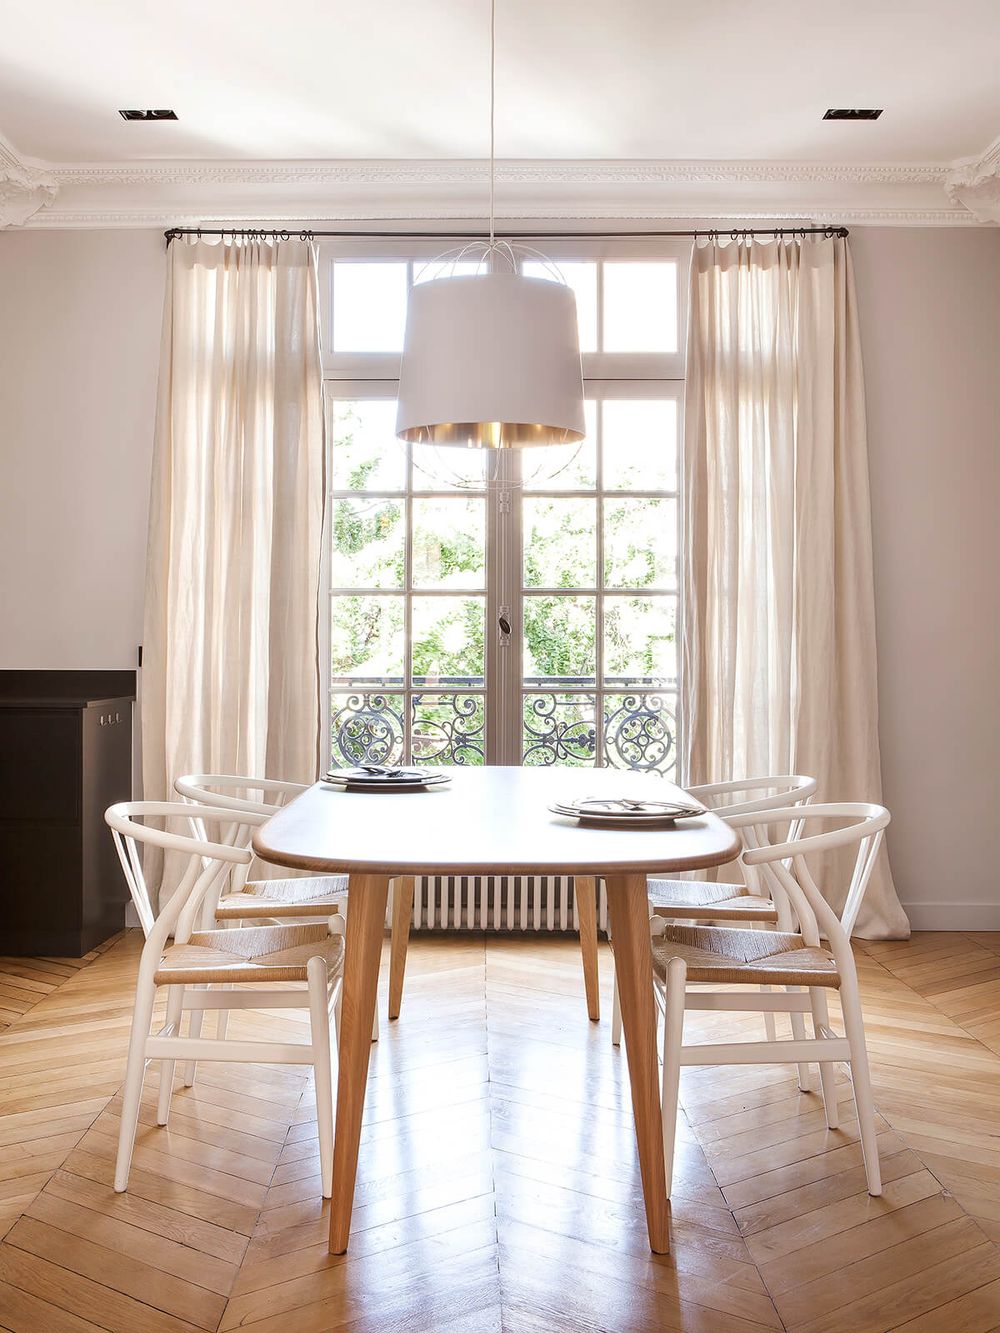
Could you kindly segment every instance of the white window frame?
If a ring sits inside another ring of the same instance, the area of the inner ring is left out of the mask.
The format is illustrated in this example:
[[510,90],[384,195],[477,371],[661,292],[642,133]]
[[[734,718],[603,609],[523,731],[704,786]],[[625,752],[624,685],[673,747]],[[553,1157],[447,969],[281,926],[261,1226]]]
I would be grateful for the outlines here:
[[[680,487],[688,275],[691,247],[687,239],[535,236],[520,238],[553,261],[673,260],[678,266],[677,299],[678,347],[674,353],[584,353],[582,358],[586,395],[604,399],[673,398],[677,404],[678,454],[677,528],[678,560],[676,589],[651,592],[676,597],[676,641],[681,643],[684,542]],[[486,656],[484,687],[459,691],[485,697],[486,763],[521,764],[523,694],[536,692],[522,686],[521,617],[522,595],[521,505],[504,502],[502,492],[496,505],[487,504]],[[396,398],[400,353],[336,353],[332,350],[334,261],[410,262],[413,270],[459,244],[445,239],[377,238],[323,241],[320,253],[320,303],[323,334],[324,387],[328,418],[336,400]],[[601,517],[605,495],[598,482],[594,489],[558,490],[559,497],[597,498],[597,588],[560,591],[597,597],[597,676],[594,686],[579,689],[600,701],[605,694],[622,693],[601,680],[603,528]],[[331,743],[330,618],[329,535],[325,543],[320,622],[321,661],[324,669],[322,720],[327,754]],[[404,699],[404,733],[408,745],[412,720],[409,696],[432,691],[415,687],[408,669],[402,692]],[[513,631],[506,643],[496,624],[502,607],[510,619]],[[649,691],[681,698],[680,653],[676,685]],[[601,330],[603,284],[598,284],[597,320]],[[596,764],[603,764],[603,734],[597,738]],[[507,523],[506,539],[501,543],[497,523]],[[540,486],[525,495],[557,494]],[[411,494],[406,495],[409,525],[412,521]],[[332,509],[333,490],[327,490],[328,514]],[[408,577],[403,591],[408,603],[411,590]],[[641,491],[622,490],[621,496],[643,495]],[[573,693],[554,685],[553,694]],[[408,668],[410,646],[407,642],[405,663]],[[436,494],[420,490],[417,497]]]

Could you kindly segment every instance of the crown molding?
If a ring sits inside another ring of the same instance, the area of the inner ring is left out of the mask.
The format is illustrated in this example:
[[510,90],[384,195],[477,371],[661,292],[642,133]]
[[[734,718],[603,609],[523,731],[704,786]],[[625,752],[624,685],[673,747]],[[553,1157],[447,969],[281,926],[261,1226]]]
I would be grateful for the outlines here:
[[[255,162],[235,163],[155,161],[125,164],[47,164],[47,169],[61,185],[303,184],[356,185],[486,185],[489,179],[488,163],[474,160],[357,161],[345,162]],[[943,183],[950,169],[947,164],[873,164],[743,161],[593,161],[562,162],[530,161],[497,163],[496,179],[499,184],[614,185],[767,182],[789,183],[826,182],[898,184]]]
[[0,229],[11,226],[22,226],[35,214],[54,200],[60,187],[52,174],[42,167],[26,163],[6,140],[0,137]]
[[998,137],[981,156],[962,160],[956,163],[945,184],[946,193],[953,202],[967,208],[980,223],[1000,223],[1000,137]]
[[[49,229],[163,227],[204,223],[337,222],[482,218],[486,212],[488,164],[480,160],[386,161],[147,161],[127,163],[47,163],[0,150],[0,224]],[[506,220],[666,220],[676,219],[825,221],[870,225],[975,226],[997,219],[986,211],[986,198],[997,186],[996,162],[987,155],[966,163],[851,163],[748,161],[505,161],[497,164],[498,216]]]

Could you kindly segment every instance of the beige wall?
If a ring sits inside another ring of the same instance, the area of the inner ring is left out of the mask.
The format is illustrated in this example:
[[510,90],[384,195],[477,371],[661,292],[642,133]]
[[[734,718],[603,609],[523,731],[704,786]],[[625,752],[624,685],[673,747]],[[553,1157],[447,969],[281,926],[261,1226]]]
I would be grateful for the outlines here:
[[133,668],[141,635],[148,483],[164,274],[164,238],[155,231],[4,232],[0,237],[0,668]]
[[[992,777],[1000,765],[1000,570],[997,518],[1000,497],[1000,229],[855,229],[853,237],[868,385],[880,670],[881,736],[886,801],[893,811],[890,846],[899,891],[918,926],[1000,928]],[[160,232],[0,232],[0,667],[131,667],[140,636],[147,493],[164,266]],[[948,813],[932,818],[933,804],[944,803]]]
[[1000,763],[1000,229],[856,229],[852,235],[866,372],[875,554],[881,743],[885,801],[894,814],[888,842],[897,886],[916,928],[1000,928],[1000,882],[994,830],[998,827],[996,780]]

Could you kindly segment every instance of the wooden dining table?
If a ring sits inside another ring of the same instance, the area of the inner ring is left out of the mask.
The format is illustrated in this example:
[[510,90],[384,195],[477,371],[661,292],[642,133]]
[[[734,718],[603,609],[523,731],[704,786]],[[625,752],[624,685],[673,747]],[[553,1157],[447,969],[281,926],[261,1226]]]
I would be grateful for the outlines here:
[[493,875],[589,877],[605,881],[650,1247],[656,1254],[669,1251],[668,1212],[664,1171],[646,877],[716,866],[735,859],[741,847],[731,828],[711,812],[661,828],[594,827],[549,811],[551,803],[591,797],[681,799],[684,793],[658,776],[610,769],[483,766],[445,769],[452,782],[435,788],[398,791],[358,791],[320,782],[311,787],[254,832],[253,848],[263,860],[316,873],[349,875],[329,1246],[331,1253],[344,1254],[348,1246],[389,883],[391,879],[414,876]]

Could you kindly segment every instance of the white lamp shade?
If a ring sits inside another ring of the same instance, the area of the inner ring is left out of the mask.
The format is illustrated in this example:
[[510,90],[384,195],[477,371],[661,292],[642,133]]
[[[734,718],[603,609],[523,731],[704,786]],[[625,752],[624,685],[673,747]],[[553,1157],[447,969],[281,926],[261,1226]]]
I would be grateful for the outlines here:
[[446,277],[415,285],[410,293],[400,376],[396,433],[406,441],[480,448],[499,448],[576,442],[585,436],[583,392],[575,297],[571,289],[557,282],[505,272],[476,276]]

